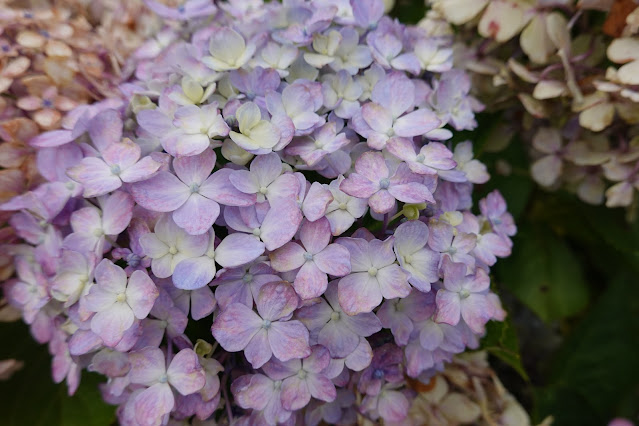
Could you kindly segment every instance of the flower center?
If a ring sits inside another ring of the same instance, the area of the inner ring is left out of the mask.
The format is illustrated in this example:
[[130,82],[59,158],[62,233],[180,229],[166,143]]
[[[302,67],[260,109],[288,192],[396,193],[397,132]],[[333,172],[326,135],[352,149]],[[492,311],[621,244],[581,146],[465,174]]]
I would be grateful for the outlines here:
[[374,277],[375,276],[377,275],[378,271],[378,269],[374,267],[372,267],[368,269],[368,271],[369,275]]
[[191,193],[195,193],[199,192],[200,186],[200,185],[196,183],[192,183],[190,186],[190,189]]
[[333,313],[332,311],[330,318],[332,321],[336,321],[340,319],[340,312],[334,311]]
[[347,204],[343,202],[339,204],[339,209],[344,210],[348,209],[347,208]]
[[260,237],[261,233],[261,232],[260,228],[254,228],[252,232],[253,235],[257,237]]
[[104,231],[101,229],[96,229],[93,231],[93,235],[98,238],[104,235]]
[[412,259],[412,255],[406,255],[404,258],[405,262],[409,264],[412,263],[413,257]]
[[170,246],[169,251],[170,254],[173,255],[177,254],[178,251],[176,247],[174,246]]
[[46,108],[50,108],[54,105],[53,104],[50,100],[46,99],[44,100],[43,101],[43,106]]
[[117,302],[125,302],[126,300],[126,294],[123,292],[117,294],[116,299]]
[[265,186],[261,186],[259,190],[259,194],[260,192],[263,196],[264,195],[267,193],[267,187]]
[[451,246],[448,250],[448,253],[451,255],[455,255],[457,253],[457,249],[455,247]]
[[135,267],[139,266],[139,265],[141,261],[141,257],[138,255],[134,253],[132,253],[127,257],[127,261],[128,265],[135,268]]
[[246,284],[251,283],[253,279],[253,276],[254,275],[246,273],[242,279],[242,281]]
[[303,380],[304,379],[307,377],[307,372],[305,370],[301,369],[298,373],[298,377]]
[[115,164],[112,166],[111,167],[111,173],[115,175],[119,175],[121,173],[121,169],[119,165]]
[[303,256],[306,261],[310,261],[313,260],[313,255],[311,253],[307,252],[305,252]]
[[465,299],[469,297],[470,296],[470,292],[466,289],[462,289],[459,293],[459,295],[461,299]]
[[390,186],[390,182],[388,178],[384,178],[380,180],[379,184],[381,189],[386,189]]
[[66,183],[65,186],[68,190],[73,190],[75,187],[75,183],[70,181]]
[[269,329],[272,323],[270,320],[265,319],[264,321],[263,319],[263,324],[262,328],[266,329],[267,330]]
[[158,381],[163,384],[168,382],[168,378],[166,374],[165,374],[161,377],[160,377]]
[[422,162],[426,159],[425,158],[424,154],[420,154],[416,157],[416,161],[418,162]]
[[384,376],[384,371],[380,369],[376,369],[373,373],[373,377],[376,379],[382,379]]

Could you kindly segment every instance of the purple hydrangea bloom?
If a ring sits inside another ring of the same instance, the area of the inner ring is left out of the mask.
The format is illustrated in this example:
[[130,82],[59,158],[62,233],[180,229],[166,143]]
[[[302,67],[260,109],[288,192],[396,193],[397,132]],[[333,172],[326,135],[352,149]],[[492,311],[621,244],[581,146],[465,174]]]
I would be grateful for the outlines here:
[[394,238],[390,237],[384,241],[374,239],[370,242],[360,238],[341,238],[336,241],[350,251],[352,273],[341,279],[338,285],[338,295],[339,303],[346,314],[353,315],[360,313],[370,312],[381,303],[383,299],[392,299],[398,297],[406,297],[410,292],[410,286],[407,281],[407,276],[395,262],[396,258],[392,249]]
[[256,300],[258,314],[242,303],[234,303],[228,306],[215,321],[211,330],[214,337],[224,349],[233,352],[243,350],[248,361],[256,368],[262,367],[273,355],[278,359],[284,361],[297,358],[304,358],[310,354],[308,329],[298,320],[289,320],[290,316],[297,307],[299,300],[292,287],[287,282],[275,282],[263,285]]
[[298,269],[293,286],[302,299],[311,299],[319,296],[325,292],[328,284],[327,274],[338,277],[346,275],[351,271],[349,251],[339,244],[329,244],[331,238],[330,225],[326,217],[313,222],[304,221],[300,229],[300,245],[296,242],[290,242],[270,254],[271,267],[280,273]]
[[96,284],[92,286],[86,298],[86,309],[97,313],[91,319],[91,330],[101,337],[107,346],[114,346],[122,339],[124,332],[132,326],[135,318],[141,319],[146,318],[159,294],[155,284],[145,272],[135,271],[129,279],[124,271],[106,258],[95,268],[95,276]]

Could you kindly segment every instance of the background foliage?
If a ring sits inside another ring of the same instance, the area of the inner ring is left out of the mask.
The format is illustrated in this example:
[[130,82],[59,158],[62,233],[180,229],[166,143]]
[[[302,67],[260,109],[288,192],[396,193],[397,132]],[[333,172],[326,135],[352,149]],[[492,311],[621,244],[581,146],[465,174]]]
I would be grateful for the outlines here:
[[[517,222],[519,230],[511,257],[500,261],[492,281],[510,315],[505,323],[491,323],[482,345],[493,357],[492,361],[503,381],[531,413],[534,422],[539,422],[551,414],[555,419],[554,425],[602,425],[617,415],[635,419],[639,416],[639,359],[636,342],[639,333],[639,222],[627,219],[624,210],[587,206],[568,193],[549,193],[537,188],[529,176],[529,161],[524,145],[517,140],[505,141],[499,137],[500,115],[479,115],[480,126],[477,132],[459,135],[456,140],[473,139],[478,158],[489,166],[493,179],[475,195],[479,198],[496,188],[502,192]],[[33,342],[24,323],[13,323],[0,326],[0,359],[15,358],[25,361],[25,367],[6,382],[0,382],[0,411],[3,425],[108,425],[115,421],[114,409],[102,402],[98,387],[100,375],[85,374],[75,397],[67,397],[65,384],[52,384],[50,369],[50,357],[45,347]],[[393,14],[405,23],[417,23],[425,14],[423,0],[397,0]]]

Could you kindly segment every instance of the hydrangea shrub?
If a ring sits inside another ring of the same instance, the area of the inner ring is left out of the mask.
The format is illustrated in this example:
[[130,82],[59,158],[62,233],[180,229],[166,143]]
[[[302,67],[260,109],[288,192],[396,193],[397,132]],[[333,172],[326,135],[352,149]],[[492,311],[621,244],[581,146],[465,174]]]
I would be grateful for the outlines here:
[[9,301],[20,309],[36,341],[49,344],[55,382],[66,381],[72,394],[77,388],[83,368],[107,377],[101,389],[104,399],[118,407],[118,419],[123,426],[212,419],[232,424],[350,424],[360,417],[390,424],[408,422],[408,411],[416,395],[415,383],[427,381],[458,353],[477,348],[488,321],[505,318],[498,297],[490,289],[490,269],[500,257],[509,256],[516,227],[501,195],[493,191],[473,209],[473,187],[490,179],[468,141],[452,144],[453,131],[472,130],[481,104],[470,95],[470,77],[453,67],[449,39],[429,36],[423,29],[405,26],[385,15],[382,0],[347,1],[223,2],[191,0],[174,10],[150,0],[147,5],[171,23],[135,52],[130,81],[120,86],[123,96],[75,108],[63,119],[62,128],[32,138],[38,170],[46,182],[0,206],[13,213],[9,222],[23,242],[8,247],[16,262],[17,276],[4,287]]

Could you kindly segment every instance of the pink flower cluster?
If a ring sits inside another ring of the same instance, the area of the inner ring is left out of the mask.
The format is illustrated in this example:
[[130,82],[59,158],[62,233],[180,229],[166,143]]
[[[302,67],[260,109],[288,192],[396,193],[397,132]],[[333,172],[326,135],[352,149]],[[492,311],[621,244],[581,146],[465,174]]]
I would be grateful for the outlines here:
[[392,424],[405,422],[414,393],[406,377],[426,381],[465,348],[477,348],[487,321],[505,317],[497,296],[490,291],[489,269],[499,257],[509,256],[516,228],[501,195],[495,191],[479,202],[479,214],[471,213],[473,185],[489,180],[484,166],[473,158],[471,142],[447,143],[453,130],[474,129],[474,111],[481,107],[469,94],[469,77],[451,67],[452,51],[445,42],[385,16],[382,0],[260,2],[190,0],[176,10],[148,1],[164,18],[186,22],[168,27],[137,51],[134,77],[121,87],[126,96],[76,108],[64,120],[62,129],[42,134],[29,142],[37,149],[37,166],[46,183],[0,206],[2,210],[15,211],[9,222],[25,243],[6,248],[15,256],[18,276],[6,285],[7,298],[20,310],[38,342],[49,342],[55,381],[66,380],[73,394],[84,368],[107,376],[102,391],[105,401],[117,405],[122,425],[156,425],[199,418],[248,425],[354,423],[358,415]]

